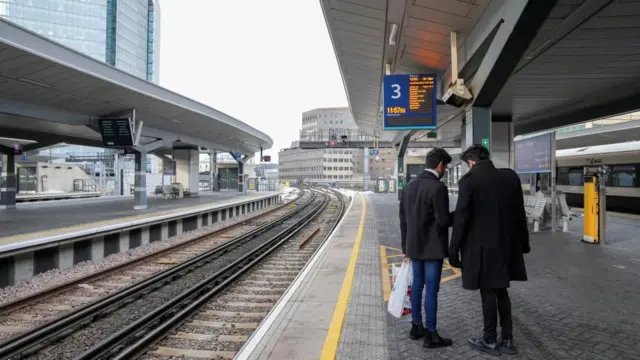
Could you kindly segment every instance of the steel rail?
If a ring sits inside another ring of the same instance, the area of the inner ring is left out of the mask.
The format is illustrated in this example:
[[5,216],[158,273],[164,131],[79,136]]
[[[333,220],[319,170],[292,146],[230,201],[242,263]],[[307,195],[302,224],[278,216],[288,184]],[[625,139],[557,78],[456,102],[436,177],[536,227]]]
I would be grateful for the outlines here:
[[21,298],[0,305],[0,315],[20,309],[44,298],[59,294],[70,289],[72,287],[81,284],[93,281],[147,261],[154,258],[182,249],[206,238],[220,234],[244,225],[248,222],[258,220],[286,207],[301,198],[303,193],[301,192],[296,198],[291,201],[278,206],[263,213],[255,215],[237,223],[231,224],[211,232],[180,243],[162,250],[156,251],[127,262],[109,267],[97,273],[90,274],[74,279],[51,288],[43,290]]
[[291,218],[305,209],[312,203],[315,197],[312,197],[302,205],[287,213],[281,217],[248,232],[235,239],[161,272],[99,300],[34,329],[10,339],[0,345],[0,358],[4,359],[10,357],[18,355],[28,355],[49,344],[80,326],[90,323],[102,314],[115,310],[133,301],[156,288],[176,279],[189,272],[231,251],[240,245],[259,236]]
[[[288,241],[313,220],[326,208],[329,202],[329,197],[324,193],[324,200],[301,219],[251,251],[184,292],[169,302],[162,305],[103,341],[74,359],[77,360],[116,359],[131,359],[145,351],[148,346],[156,341],[204,304],[212,297],[219,293]],[[133,345],[120,350],[134,341]]]

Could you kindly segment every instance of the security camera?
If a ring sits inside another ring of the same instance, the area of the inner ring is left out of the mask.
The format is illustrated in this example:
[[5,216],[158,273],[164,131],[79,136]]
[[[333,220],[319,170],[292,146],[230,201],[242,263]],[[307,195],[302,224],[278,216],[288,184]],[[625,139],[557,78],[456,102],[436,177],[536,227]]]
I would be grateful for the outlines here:
[[474,97],[472,95],[463,83],[465,82],[461,79],[457,79],[456,82],[449,86],[442,98],[443,102],[449,105],[451,105],[459,108],[462,107],[469,101]]

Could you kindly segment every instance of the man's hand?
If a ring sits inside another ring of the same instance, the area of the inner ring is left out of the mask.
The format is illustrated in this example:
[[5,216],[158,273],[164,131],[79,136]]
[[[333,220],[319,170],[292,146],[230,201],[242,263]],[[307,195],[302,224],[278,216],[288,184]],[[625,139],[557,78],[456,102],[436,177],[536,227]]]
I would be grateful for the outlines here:
[[530,253],[531,249],[530,246],[527,246],[522,249],[523,254],[527,254]]
[[449,258],[449,263],[451,267],[458,268],[462,268],[462,264],[460,260],[456,258]]
[[404,263],[405,261],[405,263],[410,261],[411,260],[405,253],[403,260]]
[[454,250],[455,251],[450,251],[450,256],[448,261],[450,266],[457,268],[462,268],[462,262],[460,261],[459,252]]

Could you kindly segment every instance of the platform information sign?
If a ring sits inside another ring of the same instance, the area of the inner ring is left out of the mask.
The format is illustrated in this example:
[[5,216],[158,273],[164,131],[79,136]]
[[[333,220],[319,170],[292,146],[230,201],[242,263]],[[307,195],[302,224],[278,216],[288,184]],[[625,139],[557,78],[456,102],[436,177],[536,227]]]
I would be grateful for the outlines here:
[[165,159],[163,159],[163,175],[168,176],[175,176],[176,174],[176,162],[171,160]]
[[114,119],[99,119],[99,127],[103,143],[107,147],[132,147],[134,144],[132,126],[129,118],[118,118]]
[[517,141],[515,141],[515,171],[518,173],[548,173],[552,171],[552,139],[553,133],[549,133],[547,134],[541,135]]
[[435,74],[395,74],[384,76],[383,84],[384,98],[384,130],[410,130],[437,129],[437,93],[436,89],[437,79]]

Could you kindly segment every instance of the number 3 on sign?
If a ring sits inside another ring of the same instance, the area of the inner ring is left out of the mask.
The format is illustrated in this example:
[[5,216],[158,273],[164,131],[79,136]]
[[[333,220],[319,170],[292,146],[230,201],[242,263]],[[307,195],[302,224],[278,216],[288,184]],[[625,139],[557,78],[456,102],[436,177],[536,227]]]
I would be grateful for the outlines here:
[[396,84],[394,84],[391,86],[393,90],[393,95],[391,95],[391,98],[394,99],[399,99],[401,96],[401,91],[400,93],[401,88],[400,85]]

